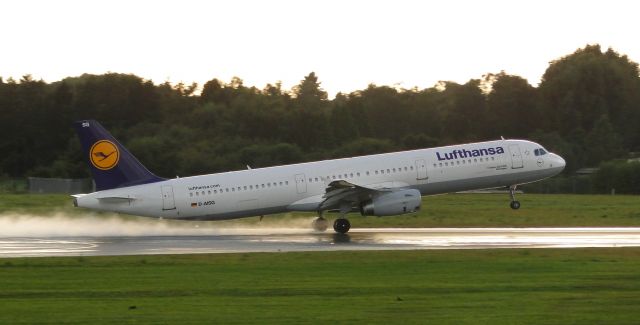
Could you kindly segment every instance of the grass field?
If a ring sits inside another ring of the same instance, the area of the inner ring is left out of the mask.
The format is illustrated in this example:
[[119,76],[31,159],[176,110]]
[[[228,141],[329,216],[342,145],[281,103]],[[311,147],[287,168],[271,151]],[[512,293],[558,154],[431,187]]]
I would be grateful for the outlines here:
[[[521,209],[516,211],[510,209],[508,205],[508,194],[451,194],[424,197],[421,212],[401,216],[383,217],[362,217],[357,214],[349,214],[353,227],[509,227],[524,227],[541,226],[545,227],[568,226],[640,226],[640,196],[622,195],[569,195],[547,194],[525,194],[517,196],[522,204]],[[64,195],[19,195],[5,194],[0,196],[0,213],[20,213],[40,215],[51,215],[55,213],[73,216],[87,215],[88,210],[72,208],[70,196]],[[314,217],[314,214],[296,213],[290,214],[267,216],[263,223],[274,221],[283,224],[289,219]],[[254,224],[258,222],[258,218],[247,218],[240,222]],[[332,218],[336,216],[328,213],[328,217]]]
[[35,323],[161,323],[176,324],[205,323],[392,323],[509,324],[638,324],[640,312],[640,249],[622,248],[618,249],[539,249],[371,252],[338,252],[154,256],[0,259],[0,324]]

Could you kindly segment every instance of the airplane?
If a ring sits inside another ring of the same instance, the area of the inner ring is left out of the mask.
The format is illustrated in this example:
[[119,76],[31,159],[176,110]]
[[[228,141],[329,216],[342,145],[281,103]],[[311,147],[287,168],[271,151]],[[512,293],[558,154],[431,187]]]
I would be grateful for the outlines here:
[[520,209],[520,202],[515,199],[516,186],[541,180],[558,174],[565,168],[565,160],[557,154],[551,153],[535,142],[508,139],[398,152],[251,169],[189,177],[161,178],[150,172],[96,120],[82,120],[74,123],[84,154],[95,182],[97,192],[73,195],[73,205],[77,207],[151,217],[185,220],[224,220],[296,211],[315,212],[319,215],[311,224],[316,231],[326,231],[329,222],[323,217],[325,212],[339,212],[332,226],[337,233],[347,233],[351,226],[345,214],[358,211],[362,216],[389,216],[413,213],[421,209],[421,196],[472,190],[495,188],[508,188],[512,209]]

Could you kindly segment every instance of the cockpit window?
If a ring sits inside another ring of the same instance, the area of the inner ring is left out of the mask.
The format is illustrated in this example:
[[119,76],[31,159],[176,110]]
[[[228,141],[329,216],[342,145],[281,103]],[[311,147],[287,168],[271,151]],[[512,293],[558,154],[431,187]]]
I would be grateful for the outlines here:
[[534,152],[535,156],[541,156],[546,154],[547,152],[542,148],[538,148],[540,149],[535,149]]

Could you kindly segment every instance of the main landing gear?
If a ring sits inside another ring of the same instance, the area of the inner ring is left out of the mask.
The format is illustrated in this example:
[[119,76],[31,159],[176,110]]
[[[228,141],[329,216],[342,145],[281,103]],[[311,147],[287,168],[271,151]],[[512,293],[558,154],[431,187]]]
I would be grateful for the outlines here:
[[312,221],[312,226],[315,231],[322,232],[326,231],[328,227],[328,221],[323,217],[323,213],[321,212],[322,211],[318,212],[318,218],[314,219],[313,223]]
[[[344,234],[348,232],[351,226],[349,220],[345,218],[346,213],[351,210],[351,205],[347,203],[340,205],[340,213],[338,218],[334,222],[333,227],[336,232],[340,234]],[[312,226],[314,230],[320,232],[324,232],[328,227],[328,222],[323,216],[323,211],[318,211],[318,217],[312,222]]]
[[519,209],[520,207],[520,202],[515,199],[515,195],[516,185],[514,185],[509,187],[509,192],[511,200],[510,207],[515,210]]
[[351,212],[351,204],[347,202],[342,202],[341,206],[340,204],[339,218],[334,221],[334,223],[333,227],[336,232],[340,234],[344,234],[348,232],[351,226],[349,220],[346,219],[345,216],[350,210]]
[[344,234],[348,232],[351,226],[349,220],[341,217],[335,220],[334,223],[333,227],[336,232],[342,234]]
[[[333,227],[336,232],[341,234],[345,234],[349,231],[351,226],[349,220],[345,218],[339,218],[334,221]],[[319,218],[314,219],[312,223],[312,227],[315,231],[319,232],[323,232],[327,230],[328,226],[328,220],[321,216],[317,217]]]

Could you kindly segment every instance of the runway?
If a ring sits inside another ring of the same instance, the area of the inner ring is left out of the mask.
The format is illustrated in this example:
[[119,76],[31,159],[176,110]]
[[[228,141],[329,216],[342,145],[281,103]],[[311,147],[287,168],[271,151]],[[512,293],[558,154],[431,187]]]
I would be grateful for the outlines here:
[[75,256],[133,255],[262,252],[324,251],[353,250],[409,250],[454,249],[519,248],[564,248],[587,247],[625,247],[640,246],[640,228],[383,228],[352,229],[347,235],[340,235],[332,232],[316,233],[300,229],[235,229],[225,234],[218,233],[208,236],[201,235],[81,237],[38,237],[0,238],[0,257]]

